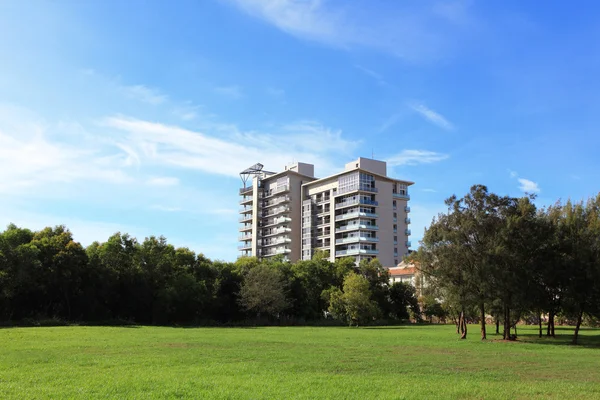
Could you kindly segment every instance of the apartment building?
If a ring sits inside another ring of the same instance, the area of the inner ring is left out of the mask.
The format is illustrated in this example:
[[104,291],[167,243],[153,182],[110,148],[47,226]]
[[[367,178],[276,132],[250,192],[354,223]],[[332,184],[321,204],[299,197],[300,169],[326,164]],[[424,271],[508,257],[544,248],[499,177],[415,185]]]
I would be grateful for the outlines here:
[[261,171],[253,171],[252,185],[246,185],[240,191],[241,199],[241,255],[265,257],[281,254],[288,260],[310,259],[316,250],[323,250],[329,253],[331,261],[341,257],[353,257],[357,262],[377,257],[384,266],[397,265],[408,252],[411,245],[409,238],[410,234],[409,201],[408,187],[414,183],[388,177],[386,163],[378,160],[360,158],[347,164],[342,172],[322,179],[314,178],[314,165],[301,163],[293,164],[278,174]]

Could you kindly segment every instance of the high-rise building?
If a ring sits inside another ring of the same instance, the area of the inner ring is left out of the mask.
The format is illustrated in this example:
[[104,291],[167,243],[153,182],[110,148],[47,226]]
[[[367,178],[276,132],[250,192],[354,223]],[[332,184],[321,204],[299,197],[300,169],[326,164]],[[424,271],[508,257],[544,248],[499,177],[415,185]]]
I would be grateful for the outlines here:
[[340,257],[353,257],[357,262],[377,257],[384,266],[396,266],[410,248],[410,223],[408,202],[410,198],[407,187],[414,183],[387,177],[386,162],[362,158],[345,165],[344,171],[322,179],[314,178],[314,165],[297,163],[287,167],[280,173],[264,172],[260,163],[240,173],[245,186],[239,191],[242,197],[240,251],[243,256],[271,257],[282,253],[287,260],[310,259],[316,250],[327,251],[332,261]]

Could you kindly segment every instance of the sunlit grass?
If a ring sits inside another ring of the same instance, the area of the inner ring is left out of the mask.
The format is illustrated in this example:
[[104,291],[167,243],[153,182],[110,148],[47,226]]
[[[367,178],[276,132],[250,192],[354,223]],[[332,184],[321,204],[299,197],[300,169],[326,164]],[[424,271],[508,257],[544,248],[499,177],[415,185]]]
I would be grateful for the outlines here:
[[492,334],[486,343],[479,340],[477,326],[471,326],[468,341],[459,341],[451,325],[366,328],[322,328],[296,327],[244,328],[86,327],[27,328],[0,329],[0,398],[249,398],[493,398],[600,398],[600,330],[585,329],[582,334],[580,346],[569,346],[571,331],[558,330],[558,339],[536,339],[533,328],[520,328],[522,342],[501,342]]

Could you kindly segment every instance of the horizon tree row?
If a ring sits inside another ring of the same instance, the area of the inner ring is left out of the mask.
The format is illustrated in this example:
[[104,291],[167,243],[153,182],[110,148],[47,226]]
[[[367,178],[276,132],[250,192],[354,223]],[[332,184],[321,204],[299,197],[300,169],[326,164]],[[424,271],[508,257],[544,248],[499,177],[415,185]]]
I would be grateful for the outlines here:
[[256,321],[296,324],[334,318],[349,324],[364,324],[376,318],[387,320],[406,320],[410,315],[419,318],[414,288],[399,284],[390,286],[387,270],[376,260],[355,267],[352,259],[339,259],[333,264],[325,253],[317,253],[313,260],[288,263],[277,257],[266,260],[243,257],[232,263],[211,260],[186,248],[176,248],[163,237],[150,237],[141,242],[126,234],[116,233],[103,243],[95,242],[86,248],[74,241],[71,233],[64,225],[35,232],[11,224],[0,235],[0,321],[5,323],[53,318],[87,323],[114,321],[129,321],[140,324],[191,325]]

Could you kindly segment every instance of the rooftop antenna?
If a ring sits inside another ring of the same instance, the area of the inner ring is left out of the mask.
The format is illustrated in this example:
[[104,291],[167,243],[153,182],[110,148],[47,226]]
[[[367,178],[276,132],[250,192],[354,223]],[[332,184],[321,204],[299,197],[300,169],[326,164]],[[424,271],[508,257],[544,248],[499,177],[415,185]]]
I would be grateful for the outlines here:
[[247,182],[251,176],[257,176],[260,178],[264,174],[273,174],[272,172],[266,171],[263,170],[263,165],[259,163],[257,163],[252,166],[246,169],[240,173],[240,177],[243,183],[245,189],[246,187]]

